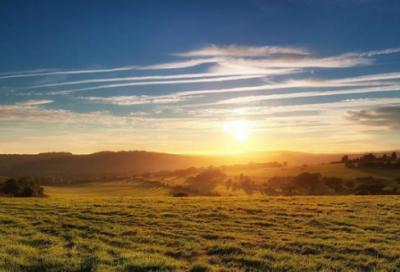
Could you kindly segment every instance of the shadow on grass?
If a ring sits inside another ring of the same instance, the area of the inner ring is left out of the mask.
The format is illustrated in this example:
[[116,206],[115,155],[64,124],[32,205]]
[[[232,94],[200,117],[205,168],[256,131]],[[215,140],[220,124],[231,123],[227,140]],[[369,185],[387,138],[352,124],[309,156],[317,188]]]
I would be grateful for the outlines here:
[[380,168],[357,168],[356,171],[357,169],[360,173],[360,175],[369,175],[383,177],[387,178],[392,179],[400,177],[400,169]]

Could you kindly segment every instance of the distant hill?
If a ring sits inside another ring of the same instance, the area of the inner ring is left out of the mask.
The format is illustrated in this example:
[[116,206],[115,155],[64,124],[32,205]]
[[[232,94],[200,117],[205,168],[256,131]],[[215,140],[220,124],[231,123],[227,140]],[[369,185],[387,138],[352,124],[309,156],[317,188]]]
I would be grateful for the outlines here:
[[[0,155],[0,176],[44,175],[63,172],[84,173],[130,173],[146,171],[150,171],[173,170],[187,168],[192,166],[197,167],[213,165],[218,166],[222,165],[243,164],[251,162],[269,162],[273,161],[282,162],[287,162],[292,165],[329,163],[333,161],[339,161],[343,155],[349,155],[350,158],[357,157],[365,153],[353,154],[315,154],[298,152],[284,151],[249,153],[218,155],[184,155],[139,151],[131,151],[109,152],[105,151],[86,155],[76,155],[69,153],[44,153],[33,155]],[[388,154],[393,151],[386,152],[376,152],[373,154]]]
[[0,155],[0,175],[12,176],[48,174],[60,172],[91,173],[122,173],[144,171],[154,171],[185,168],[192,166],[207,165],[205,158],[192,156],[170,154],[139,151],[130,151],[126,152],[102,152],[86,155],[75,155],[68,153],[55,153],[32,155]]

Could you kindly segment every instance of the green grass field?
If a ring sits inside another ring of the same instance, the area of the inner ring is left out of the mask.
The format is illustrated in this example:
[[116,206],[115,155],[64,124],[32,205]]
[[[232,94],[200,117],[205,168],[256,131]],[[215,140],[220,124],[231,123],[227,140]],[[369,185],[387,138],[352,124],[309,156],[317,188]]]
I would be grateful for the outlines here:
[[49,198],[35,199],[0,199],[0,271],[242,271],[400,271],[400,196],[289,197],[221,197],[211,198],[197,197],[189,198],[155,197],[113,198],[95,197],[69,198],[54,196]]
[[[133,271],[190,271],[194,272],[217,271],[400,271],[400,196],[320,196],[274,197],[241,191],[236,191],[234,196],[225,196],[233,192],[227,190],[224,184],[217,184],[213,190],[222,193],[225,197],[200,197],[176,198],[170,197],[176,190],[133,179],[119,181],[51,186],[44,187],[48,198],[0,198],[0,271]],[[335,176],[350,180],[358,177],[371,176],[387,179],[389,184],[400,173],[380,170],[365,172],[347,168],[342,165],[317,165],[304,168],[290,167],[283,169],[269,168],[244,174],[261,183],[273,176],[294,176],[304,172],[318,172],[325,176]],[[185,178],[172,177],[162,181],[173,185],[184,185]],[[228,177],[233,177],[241,173],[228,172]]]

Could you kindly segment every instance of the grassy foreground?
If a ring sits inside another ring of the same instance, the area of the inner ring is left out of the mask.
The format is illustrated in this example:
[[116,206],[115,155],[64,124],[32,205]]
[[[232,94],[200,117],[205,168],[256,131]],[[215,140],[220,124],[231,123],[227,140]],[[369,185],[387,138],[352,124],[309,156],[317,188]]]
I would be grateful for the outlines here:
[[332,197],[206,198],[192,198],[178,199],[169,197],[149,198],[91,198],[63,199],[59,198],[39,199],[0,199],[0,271],[7,271],[296,271],[400,271],[400,198],[396,196],[348,196],[344,197]]

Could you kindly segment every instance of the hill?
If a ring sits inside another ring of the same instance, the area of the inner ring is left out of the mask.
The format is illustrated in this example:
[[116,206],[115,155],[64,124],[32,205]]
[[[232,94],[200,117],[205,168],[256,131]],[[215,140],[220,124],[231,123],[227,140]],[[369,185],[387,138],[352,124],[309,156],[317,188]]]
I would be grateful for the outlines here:
[[[318,164],[327,163],[340,160],[343,154],[316,154],[286,151],[247,153],[230,154],[220,155],[184,155],[139,151],[131,151],[109,152],[105,151],[86,155],[77,155],[69,153],[44,153],[33,155],[19,155],[15,154],[7,155],[0,155],[0,176],[48,175],[55,173],[89,173],[93,174],[116,173],[131,173],[147,171],[176,170],[191,167],[206,167],[210,165],[216,166],[237,164],[253,162],[267,162],[271,161],[286,162],[293,165],[308,164]],[[351,158],[363,155],[362,154],[347,154]],[[381,151],[375,154],[383,154]]]

